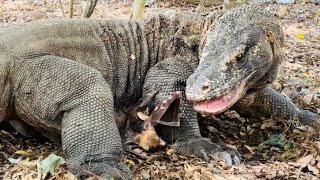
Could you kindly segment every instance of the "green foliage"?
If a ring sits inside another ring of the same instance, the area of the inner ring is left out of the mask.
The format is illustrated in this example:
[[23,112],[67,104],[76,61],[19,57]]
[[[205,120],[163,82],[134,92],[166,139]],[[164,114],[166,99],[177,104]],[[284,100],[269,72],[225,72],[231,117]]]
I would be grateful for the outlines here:
[[65,163],[65,160],[61,157],[54,154],[50,154],[49,156],[40,163],[40,169],[38,169],[42,177],[44,177],[46,176],[49,171],[50,173],[50,174],[54,175],[55,171],[60,165]]

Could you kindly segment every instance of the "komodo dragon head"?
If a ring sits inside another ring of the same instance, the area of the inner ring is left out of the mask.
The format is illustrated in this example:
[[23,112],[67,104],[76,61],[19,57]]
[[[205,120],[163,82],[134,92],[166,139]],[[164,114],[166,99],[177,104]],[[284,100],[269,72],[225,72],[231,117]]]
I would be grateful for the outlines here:
[[243,6],[226,14],[219,19],[216,26],[208,31],[200,58],[200,63],[193,74],[187,79],[186,92],[187,99],[193,101],[195,110],[207,114],[218,114],[228,109],[240,99],[245,94],[248,89],[261,88],[272,82],[276,77],[278,66],[282,58],[281,49],[283,39],[283,35],[281,27],[275,15],[268,12],[262,7],[247,6]]

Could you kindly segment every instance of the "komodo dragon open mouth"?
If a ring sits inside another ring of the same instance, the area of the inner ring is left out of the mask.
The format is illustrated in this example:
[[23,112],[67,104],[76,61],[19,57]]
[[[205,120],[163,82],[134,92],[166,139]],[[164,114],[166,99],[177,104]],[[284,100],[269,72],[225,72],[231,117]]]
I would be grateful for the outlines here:
[[223,112],[228,109],[232,106],[240,99],[243,97],[247,90],[247,83],[248,81],[253,75],[256,71],[250,73],[247,77],[239,82],[230,90],[225,95],[207,100],[199,101],[195,101],[194,104],[194,109],[199,112],[206,114],[215,115]]

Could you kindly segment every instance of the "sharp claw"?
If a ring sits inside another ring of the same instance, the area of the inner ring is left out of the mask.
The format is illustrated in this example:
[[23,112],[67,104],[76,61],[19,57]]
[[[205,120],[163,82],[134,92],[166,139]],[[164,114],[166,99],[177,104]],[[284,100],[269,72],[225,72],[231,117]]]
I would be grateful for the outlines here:
[[232,165],[236,165],[240,164],[240,154],[235,148],[228,146],[224,146],[224,148],[219,151],[215,153],[214,152],[212,157],[214,157],[219,159],[223,159],[226,163],[226,164],[230,166]]
[[213,157],[215,158],[213,159],[224,160],[227,165],[229,166],[233,165],[233,160],[234,162],[233,156],[230,152],[226,151],[219,151],[218,153],[217,151]]
[[208,162],[210,158],[209,157],[209,156],[215,158],[213,159],[218,159],[223,160],[229,165],[235,165],[240,164],[240,153],[234,148],[230,146],[224,145],[220,146],[217,144],[213,143],[207,139],[205,138],[200,138],[198,139],[191,139],[186,142],[184,142],[176,143],[173,147],[177,152],[182,154],[183,155],[196,155],[201,158]]
[[240,162],[240,160],[241,154],[236,150],[236,155],[238,158]]
[[233,166],[233,160],[232,155],[226,152],[225,153],[227,157],[226,156],[226,161],[227,165],[231,166],[232,164]]
[[205,160],[207,162],[209,162],[209,158],[207,153],[204,147],[200,146],[199,151],[200,155],[201,153],[201,158]]
[[234,159],[234,165],[236,165],[240,164],[241,161],[240,160],[239,156],[235,156]]

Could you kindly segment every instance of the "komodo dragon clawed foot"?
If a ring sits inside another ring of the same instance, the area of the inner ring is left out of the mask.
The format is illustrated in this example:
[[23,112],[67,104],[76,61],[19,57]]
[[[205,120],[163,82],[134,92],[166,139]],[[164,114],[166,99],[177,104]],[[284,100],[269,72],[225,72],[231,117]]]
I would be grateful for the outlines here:
[[209,139],[200,137],[201,138],[197,138],[189,139],[186,141],[176,142],[172,147],[178,153],[185,156],[196,156],[200,157],[206,161],[209,161],[210,157],[217,160],[223,160],[229,165],[235,165],[240,164],[240,155],[238,151],[236,149],[226,145],[221,146],[210,141]]

